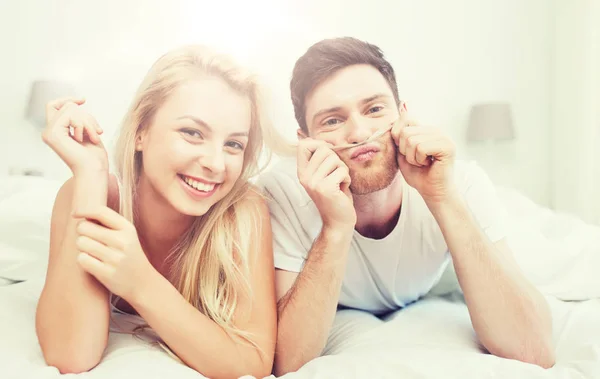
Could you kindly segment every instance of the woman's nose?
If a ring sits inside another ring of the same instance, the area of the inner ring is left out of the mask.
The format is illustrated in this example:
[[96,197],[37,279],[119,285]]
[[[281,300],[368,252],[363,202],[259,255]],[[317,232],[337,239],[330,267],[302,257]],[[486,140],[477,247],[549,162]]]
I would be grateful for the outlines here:
[[200,159],[201,165],[216,175],[222,174],[225,170],[225,162],[223,149],[218,147],[214,147],[210,149],[207,149]]

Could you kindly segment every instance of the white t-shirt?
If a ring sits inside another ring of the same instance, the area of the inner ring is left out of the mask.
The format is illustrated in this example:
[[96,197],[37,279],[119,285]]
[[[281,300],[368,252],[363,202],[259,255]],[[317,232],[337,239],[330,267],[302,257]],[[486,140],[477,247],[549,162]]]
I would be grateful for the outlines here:
[[[438,225],[419,193],[404,182],[401,213],[396,226],[385,238],[377,240],[364,237],[355,230],[349,253],[339,301],[339,305],[377,313],[383,313],[401,308],[427,294],[438,281],[450,262],[448,248]],[[275,268],[300,273],[310,250],[322,227],[322,221],[317,208],[300,183],[297,177],[296,160],[291,158],[282,160],[259,178],[258,184],[270,198],[268,202],[271,215]],[[505,237],[505,214],[497,199],[494,187],[484,172],[474,163],[456,161],[455,168],[457,186],[480,226],[493,243]]]

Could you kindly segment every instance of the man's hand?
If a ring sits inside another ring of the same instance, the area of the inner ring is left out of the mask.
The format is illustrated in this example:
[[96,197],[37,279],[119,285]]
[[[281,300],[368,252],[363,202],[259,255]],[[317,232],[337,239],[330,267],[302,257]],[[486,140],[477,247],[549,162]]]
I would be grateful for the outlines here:
[[428,205],[438,204],[456,194],[453,179],[453,168],[455,157],[455,148],[454,143],[437,129],[430,127],[416,125],[402,117],[394,126],[391,131],[392,137],[398,148],[398,164],[402,174],[408,184],[419,192]]
[[326,142],[305,138],[299,142],[297,150],[298,176],[300,182],[319,210],[323,223],[324,228],[347,230],[353,230],[356,222],[356,213],[354,209],[352,197],[349,189],[350,183],[349,169],[331,148],[332,146]]

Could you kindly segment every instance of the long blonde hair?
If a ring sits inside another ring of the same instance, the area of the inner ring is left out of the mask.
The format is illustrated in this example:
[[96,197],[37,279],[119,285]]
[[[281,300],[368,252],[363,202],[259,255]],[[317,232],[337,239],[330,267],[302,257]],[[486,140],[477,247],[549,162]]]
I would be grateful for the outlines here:
[[144,78],[125,116],[117,143],[115,160],[118,178],[121,183],[120,213],[130,221],[136,224],[136,185],[142,169],[141,153],[135,150],[136,137],[151,124],[153,116],[169,95],[185,81],[204,75],[213,75],[222,78],[235,90],[249,98],[252,110],[248,144],[245,152],[242,173],[230,192],[204,215],[197,218],[170,253],[172,265],[172,282],[186,300],[221,327],[253,344],[248,335],[234,326],[233,318],[240,289],[245,289],[251,295],[248,279],[248,263],[252,241],[250,237],[259,235],[260,219],[257,205],[250,195],[256,193],[249,181],[259,170],[259,159],[263,151],[263,131],[269,134],[271,129],[263,102],[263,93],[255,76],[248,73],[228,57],[203,46],[186,46],[169,52],[158,59]]

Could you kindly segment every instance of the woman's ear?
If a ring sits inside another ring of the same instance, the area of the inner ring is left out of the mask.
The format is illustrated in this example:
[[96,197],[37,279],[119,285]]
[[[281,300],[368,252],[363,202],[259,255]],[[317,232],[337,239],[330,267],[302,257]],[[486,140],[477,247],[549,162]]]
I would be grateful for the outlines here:
[[143,133],[139,133],[136,137],[135,144],[135,151],[142,151],[143,149]]

